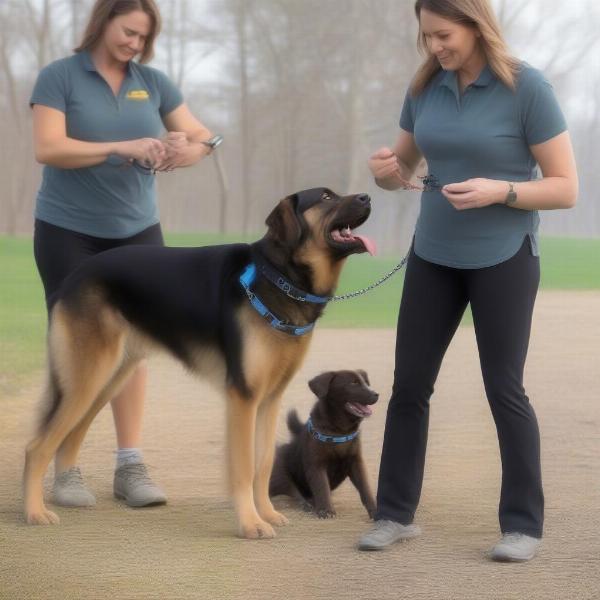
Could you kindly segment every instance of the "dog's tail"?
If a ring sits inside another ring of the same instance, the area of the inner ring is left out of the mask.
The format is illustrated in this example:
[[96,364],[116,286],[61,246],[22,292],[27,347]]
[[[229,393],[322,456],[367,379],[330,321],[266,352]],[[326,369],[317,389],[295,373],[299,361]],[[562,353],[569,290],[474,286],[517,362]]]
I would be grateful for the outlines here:
[[297,413],[296,409],[288,411],[287,420],[287,424],[288,428],[293,435],[297,435],[301,432],[304,427],[304,425],[300,420]]

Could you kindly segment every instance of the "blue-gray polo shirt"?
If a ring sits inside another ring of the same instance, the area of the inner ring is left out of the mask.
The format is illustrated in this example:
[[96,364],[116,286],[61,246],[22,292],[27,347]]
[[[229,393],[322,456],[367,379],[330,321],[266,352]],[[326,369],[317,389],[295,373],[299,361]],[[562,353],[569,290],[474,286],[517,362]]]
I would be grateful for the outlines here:
[[[122,141],[148,137],[158,138],[163,130],[162,118],[183,103],[182,94],[163,73],[153,68],[131,61],[119,93],[115,96],[109,85],[95,68],[89,52],[84,51],[51,63],[40,72],[29,103],[48,106],[65,113],[67,137],[90,142]],[[156,199],[155,177],[115,155],[111,155],[105,162],[91,167],[68,169],[44,166],[42,183],[38,193],[35,214],[36,218],[67,229],[102,238],[125,238],[136,234],[159,221]]]
[[[468,86],[461,97],[455,71],[442,71],[435,75],[420,95],[413,97],[407,92],[400,119],[401,128],[414,134],[416,143],[427,162],[429,173],[437,177],[441,185],[479,177],[516,182],[538,179],[537,164],[528,147],[548,140],[568,129],[551,87],[540,71],[522,62],[515,92],[504,85],[486,65],[477,80]],[[440,191],[422,192],[420,211],[415,232],[414,249],[416,254],[427,261],[456,268],[481,268],[500,263],[515,255],[528,235],[533,252],[537,256],[538,213],[497,204],[475,209],[456,210]]]

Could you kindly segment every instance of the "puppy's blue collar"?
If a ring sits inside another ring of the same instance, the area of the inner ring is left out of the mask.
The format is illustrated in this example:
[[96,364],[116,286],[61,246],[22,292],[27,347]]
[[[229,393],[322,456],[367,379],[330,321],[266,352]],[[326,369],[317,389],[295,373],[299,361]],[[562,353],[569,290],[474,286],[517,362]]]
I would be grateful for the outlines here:
[[247,295],[253,308],[264,318],[265,318],[272,327],[289,335],[300,336],[310,332],[314,328],[315,322],[302,326],[292,325],[278,319],[264,304],[251,289],[251,287],[256,278],[257,271],[255,263],[250,263],[240,276],[239,280]]
[[310,435],[316,440],[326,443],[331,443],[336,444],[348,442],[354,440],[357,436],[359,432],[358,430],[351,434],[344,436],[334,436],[322,434],[315,429],[312,422],[312,420],[309,416],[307,423],[307,428]]

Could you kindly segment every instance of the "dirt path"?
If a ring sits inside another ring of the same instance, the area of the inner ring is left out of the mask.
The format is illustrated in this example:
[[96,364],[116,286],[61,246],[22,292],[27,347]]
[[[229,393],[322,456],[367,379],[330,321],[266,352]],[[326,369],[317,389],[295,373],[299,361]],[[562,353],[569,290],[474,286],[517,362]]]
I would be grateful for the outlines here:
[[[145,429],[145,454],[154,476],[169,494],[168,506],[134,511],[114,502],[111,496],[114,436],[110,412],[104,409],[87,437],[81,459],[86,479],[99,498],[96,509],[57,509],[63,521],[59,527],[27,528],[21,519],[20,486],[24,445],[30,436],[32,416],[40,385],[19,397],[0,399],[0,592],[1,600],[108,599],[243,599],[254,600],[315,598],[443,600],[498,599],[583,600],[600,599],[600,293],[546,293],[538,299],[525,383],[540,420],[546,500],[546,535],[540,556],[529,564],[511,565],[490,563],[483,552],[497,539],[497,507],[499,488],[499,461],[496,436],[483,391],[472,328],[460,328],[447,356],[433,397],[425,484],[417,518],[425,535],[384,553],[358,553],[354,547],[357,538],[369,525],[355,490],[347,483],[334,493],[338,519],[322,522],[297,510],[282,498],[275,502],[293,521],[275,540],[251,542],[234,538],[233,512],[226,498],[223,471],[223,405],[212,391],[189,377],[170,358],[153,359]],[[286,393],[285,410],[295,405],[304,417],[313,403],[305,381],[323,369],[365,367],[382,399],[372,418],[363,424],[363,442],[373,486],[376,480],[386,405],[392,381],[394,332],[389,330],[318,330],[306,363]],[[282,414],[279,439],[286,439]]]

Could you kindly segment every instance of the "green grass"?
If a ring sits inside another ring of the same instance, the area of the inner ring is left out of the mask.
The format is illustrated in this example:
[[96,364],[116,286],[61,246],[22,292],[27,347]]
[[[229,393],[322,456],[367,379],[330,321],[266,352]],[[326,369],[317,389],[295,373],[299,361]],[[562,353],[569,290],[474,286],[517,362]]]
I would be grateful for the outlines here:
[[38,276],[33,257],[32,242],[27,239],[0,237],[0,271],[1,275],[0,292],[0,392],[19,385],[25,376],[40,366],[43,362],[46,321],[46,314],[42,286]]
[[541,289],[582,290],[600,290],[600,239],[554,238],[542,238],[540,251],[541,261]]
[[[39,280],[33,258],[31,239],[0,237],[0,271],[2,279],[0,290],[0,393],[19,387],[29,374],[43,365],[46,317],[42,286]],[[600,290],[600,239],[544,238],[541,242],[542,270],[541,289]],[[329,305],[320,327],[395,327],[403,280],[403,270],[380,287],[364,296]],[[342,276],[338,290],[339,294],[366,287],[392,269],[400,261],[400,256],[376,258],[361,255],[350,258]],[[214,234],[170,234],[166,236],[169,246],[191,246],[240,241],[240,236],[229,235],[224,237]],[[470,322],[470,316],[466,314],[465,323]]]

